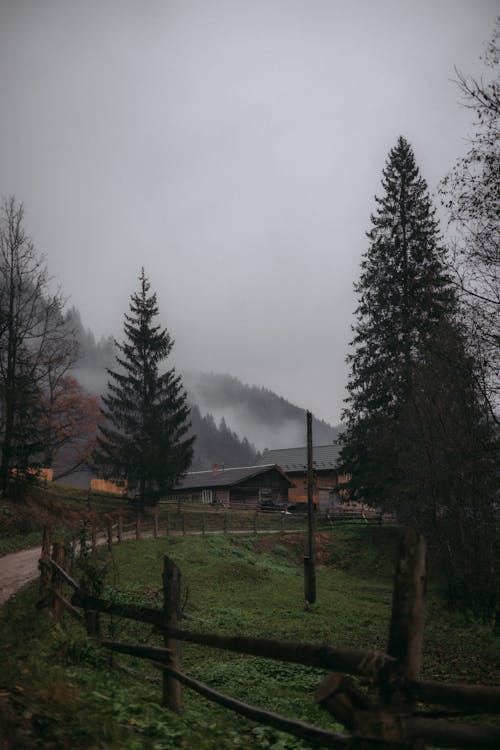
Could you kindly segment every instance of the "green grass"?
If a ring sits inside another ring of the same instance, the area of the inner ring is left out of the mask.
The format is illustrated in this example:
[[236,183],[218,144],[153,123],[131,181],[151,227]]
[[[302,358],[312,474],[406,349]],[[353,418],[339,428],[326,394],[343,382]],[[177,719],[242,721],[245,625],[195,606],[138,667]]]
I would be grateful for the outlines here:
[[[100,553],[107,570],[105,595],[117,600],[161,606],[161,575],[164,554],[174,559],[182,572],[182,593],[187,629],[327,643],[332,645],[384,650],[387,638],[396,540],[396,529],[358,526],[342,528],[321,537],[320,554],[323,564],[317,568],[317,604],[304,612],[302,567],[303,541],[292,536],[236,536],[176,537],[132,541],[114,547],[112,558]],[[14,690],[35,727],[40,743],[46,747],[145,750],[257,748],[279,750],[308,747],[286,734],[252,724],[184,689],[184,711],[178,716],[158,706],[162,691],[157,671],[146,662],[125,657],[114,657],[115,669],[109,669],[109,656],[88,642],[79,625],[66,617],[61,625],[53,626],[46,613],[34,610],[38,590],[35,584],[19,594],[0,611],[0,649],[5,656],[0,687]],[[323,674],[319,670],[182,644],[182,670],[227,694],[289,716],[341,731],[312,701]],[[497,645],[489,629],[445,611],[437,581],[430,589],[426,632],[424,672],[426,677],[494,683],[497,678],[491,667]],[[161,645],[161,639],[146,625],[102,617],[103,636],[119,640]],[[129,669],[137,670],[141,679],[132,678]]]

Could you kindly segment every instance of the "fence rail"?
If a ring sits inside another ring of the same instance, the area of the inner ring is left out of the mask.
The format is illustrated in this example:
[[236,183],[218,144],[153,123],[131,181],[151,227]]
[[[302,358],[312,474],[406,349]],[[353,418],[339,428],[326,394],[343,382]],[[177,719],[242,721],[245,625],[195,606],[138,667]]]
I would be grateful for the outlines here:
[[[206,510],[202,508],[177,511],[162,509],[149,513],[136,515],[135,519],[126,521],[123,513],[114,513],[99,522],[95,520],[87,522],[86,531],[89,546],[94,550],[99,542],[105,541],[109,548],[115,541],[119,543],[128,538],[140,539],[144,536],[199,535],[242,533],[270,533],[307,532],[307,515],[303,513],[290,513],[260,510],[256,511],[237,511],[213,509]],[[390,514],[382,514],[378,511],[371,509],[359,510],[341,509],[334,512],[317,514],[316,523],[317,532],[330,532],[337,526],[352,524],[396,525],[396,519]],[[76,547],[79,533],[75,532],[72,547]]]
[[[163,558],[163,609],[118,604],[89,594],[64,569],[64,547],[54,543],[51,557],[49,535],[44,536],[44,552],[41,562],[40,606],[51,605],[54,619],[61,618],[62,608],[85,624],[87,631],[104,649],[149,660],[163,673],[163,704],[176,712],[182,708],[182,685],[242,715],[302,738],[319,746],[335,748],[391,748],[404,746],[422,749],[428,744],[433,747],[474,748],[496,748],[500,746],[500,727],[488,725],[458,723],[441,717],[453,715],[458,707],[466,715],[477,713],[500,714],[500,688],[484,686],[423,681],[419,679],[423,629],[423,603],[425,587],[425,546],[422,538],[410,528],[403,532],[396,572],[387,654],[368,650],[342,649],[327,645],[194,632],[180,627],[180,571],[168,557]],[[317,687],[316,702],[349,730],[351,735],[342,735],[287,718],[228,696],[183,673],[179,646],[182,641],[259,657],[291,662],[333,672]],[[153,625],[163,634],[164,648],[99,639],[99,614],[115,615]],[[362,676],[372,687],[370,696],[352,683],[344,674]],[[74,591],[69,601],[62,593],[63,584]],[[452,712],[431,710],[432,705],[453,708]],[[426,704],[425,710],[418,710],[418,701]],[[375,689],[379,699],[372,698]]]

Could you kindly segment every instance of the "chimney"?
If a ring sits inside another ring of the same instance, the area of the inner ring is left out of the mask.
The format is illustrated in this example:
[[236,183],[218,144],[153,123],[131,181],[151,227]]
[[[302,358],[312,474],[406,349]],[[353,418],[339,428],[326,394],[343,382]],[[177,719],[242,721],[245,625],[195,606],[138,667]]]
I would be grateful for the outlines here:
[[217,463],[214,463],[213,466],[213,475],[216,476],[217,476],[219,468]]

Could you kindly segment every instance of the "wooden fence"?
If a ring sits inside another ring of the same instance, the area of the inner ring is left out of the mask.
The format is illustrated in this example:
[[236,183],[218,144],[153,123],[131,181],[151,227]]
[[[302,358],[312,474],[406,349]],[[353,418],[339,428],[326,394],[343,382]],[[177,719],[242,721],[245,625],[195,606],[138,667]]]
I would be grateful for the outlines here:
[[[355,749],[359,750],[408,747],[423,750],[428,744],[435,748],[500,748],[500,728],[490,725],[460,723],[448,719],[479,714],[500,714],[500,688],[484,686],[423,681],[419,678],[424,623],[425,565],[425,546],[422,537],[411,529],[405,529],[402,535],[395,577],[387,653],[364,650],[340,649],[328,645],[195,632],[181,628],[180,599],[180,570],[167,556],[163,560],[163,609],[112,602],[92,595],[69,575],[64,568],[64,547],[45,536],[42,558],[39,607],[50,606],[55,620],[60,619],[63,608],[85,626],[88,634],[104,648],[114,652],[150,660],[163,674],[162,704],[175,711],[182,709],[182,685],[192,689],[206,698],[253,720],[289,733],[322,747]],[[319,685],[315,700],[350,731],[350,735],[342,735],[276,714],[230,697],[183,673],[179,645],[182,641],[249,655],[285,661],[332,671]],[[100,639],[99,614],[113,615],[155,626],[163,635],[163,648]],[[368,695],[345,674],[361,677],[371,687]],[[74,591],[70,600],[64,595],[63,588],[68,586]]]
[[[87,521],[86,530],[89,545],[94,549],[98,542],[106,541],[108,546],[125,538],[140,538],[144,536],[161,536],[198,534],[203,536],[216,533],[280,532],[284,533],[291,532],[307,531],[307,513],[283,513],[265,510],[246,512],[228,510],[224,511],[212,509],[169,510],[167,505],[159,510],[143,514],[124,513],[117,511],[100,515],[95,514],[94,521]],[[318,513],[316,519],[316,532],[328,532],[340,525],[358,524],[395,525],[397,520],[390,514],[384,514],[372,509],[359,510],[340,509],[326,514]],[[76,547],[80,534],[76,530],[71,544]]]

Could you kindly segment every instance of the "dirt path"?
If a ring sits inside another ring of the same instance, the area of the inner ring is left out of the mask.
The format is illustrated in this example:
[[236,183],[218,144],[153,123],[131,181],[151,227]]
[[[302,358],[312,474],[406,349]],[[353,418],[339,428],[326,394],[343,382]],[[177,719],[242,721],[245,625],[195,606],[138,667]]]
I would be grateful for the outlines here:
[[41,555],[41,547],[37,547],[9,554],[0,558],[0,606],[18,590],[38,576],[38,561]]

